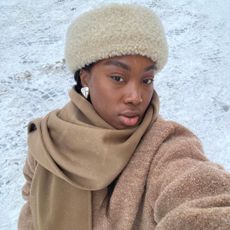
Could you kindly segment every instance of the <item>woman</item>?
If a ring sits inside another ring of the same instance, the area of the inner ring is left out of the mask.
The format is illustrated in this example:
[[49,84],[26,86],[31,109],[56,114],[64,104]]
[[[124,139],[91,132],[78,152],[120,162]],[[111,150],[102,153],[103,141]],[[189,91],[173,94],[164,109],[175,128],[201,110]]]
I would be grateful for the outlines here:
[[230,175],[220,166],[209,161],[203,154],[202,146],[196,136],[184,127],[174,122],[166,121],[159,116],[159,99],[152,85],[155,76],[164,66],[167,60],[167,44],[161,22],[151,10],[141,6],[125,4],[111,4],[82,14],[69,27],[66,40],[65,58],[69,69],[74,73],[77,84],[70,91],[70,102],[62,109],[53,111],[44,117],[31,122],[28,127],[28,139],[29,151],[24,170],[26,181],[23,192],[26,203],[20,212],[19,229],[66,229],[70,230],[107,229],[155,229],[159,230],[172,229],[230,229]]

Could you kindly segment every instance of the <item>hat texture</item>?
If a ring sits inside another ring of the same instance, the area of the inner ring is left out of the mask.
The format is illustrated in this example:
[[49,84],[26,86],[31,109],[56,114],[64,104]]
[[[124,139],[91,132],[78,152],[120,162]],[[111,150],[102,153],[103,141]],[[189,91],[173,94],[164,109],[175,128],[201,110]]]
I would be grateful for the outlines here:
[[156,65],[156,72],[159,72],[163,68],[167,61],[168,53],[168,47],[163,27],[160,20],[151,9],[143,6],[131,4],[110,4],[84,13],[75,19],[69,27],[66,36],[65,57],[67,66],[73,73],[87,65],[103,59],[110,58],[115,56],[132,55],[140,55],[145,56],[153,60]]

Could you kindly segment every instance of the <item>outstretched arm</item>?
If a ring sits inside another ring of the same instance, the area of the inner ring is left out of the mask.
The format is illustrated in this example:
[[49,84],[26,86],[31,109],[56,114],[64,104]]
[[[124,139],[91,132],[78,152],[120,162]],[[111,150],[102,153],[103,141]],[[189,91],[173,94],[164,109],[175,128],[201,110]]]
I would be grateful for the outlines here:
[[154,212],[154,219],[157,224],[156,230],[192,230],[196,229],[209,230],[225,230],[230,229],[230,174],[225,171],[222,167],[207,160],[202,153],[202,148],[197,138],[192,134],[188,132],[182,127],[176,125],[174,134],[163,143],[156,156],[152,164],[151,173],[151,190],[153,201],[152,207]]

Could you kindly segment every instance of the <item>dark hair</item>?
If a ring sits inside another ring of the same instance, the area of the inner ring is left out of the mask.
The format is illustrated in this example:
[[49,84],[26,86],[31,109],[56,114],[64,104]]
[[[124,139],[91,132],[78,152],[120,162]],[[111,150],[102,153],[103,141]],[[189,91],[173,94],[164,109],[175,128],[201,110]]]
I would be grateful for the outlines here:
[[81,69],[76,71],[74,74],[74,79],[76,83],[76,85],[74,85],[74,89],[80,94],[82,94],[81,91],[82,86],[83,88],[81,81],[80,75],[80,71],[83,70],[90,72],[94,64],[95,63],[90,63],[92,64],[87,65]]

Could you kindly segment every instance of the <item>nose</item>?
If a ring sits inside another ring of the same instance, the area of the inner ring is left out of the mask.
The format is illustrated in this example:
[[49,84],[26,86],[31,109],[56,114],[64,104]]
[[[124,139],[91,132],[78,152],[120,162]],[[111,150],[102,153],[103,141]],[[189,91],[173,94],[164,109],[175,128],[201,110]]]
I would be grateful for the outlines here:
[[141,103],[142,103],[143,99],[142,98],[142,91],[140,87],[141,86],[134,85],[135,84],[131,85],[127,85],[127,88],[125,94],[124,101],[126,104],[130,104],[137,105]]

